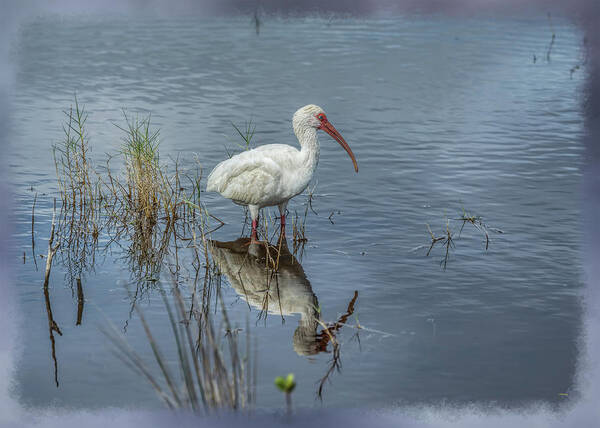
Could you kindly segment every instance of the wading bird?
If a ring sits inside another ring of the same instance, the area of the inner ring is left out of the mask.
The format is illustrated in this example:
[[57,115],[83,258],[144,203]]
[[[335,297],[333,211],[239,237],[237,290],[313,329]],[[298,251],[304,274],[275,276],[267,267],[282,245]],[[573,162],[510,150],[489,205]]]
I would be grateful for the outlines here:
[[281,217],[281,232],[285,237],[285,212],[289,199],[303,192],[310,182],[319,160],[319,145],[317,137],[317,130],[323,130],[333,137],[346,151],[352,159],[356,172],[358,172],[357,162],[351,149],[341,135],[329,121],[321,108],[315,105],[307,105],[296,111],[293,116],[293,128],[302,150],[283,144],[273,144],[261,146],[251,150],[245,151],[218,164],[208,176],[206,191],[215,191],[237,204],[248,206],[252,219],[252,229],[251,242],[256,242],[259,210],[264,207],[278,205]]

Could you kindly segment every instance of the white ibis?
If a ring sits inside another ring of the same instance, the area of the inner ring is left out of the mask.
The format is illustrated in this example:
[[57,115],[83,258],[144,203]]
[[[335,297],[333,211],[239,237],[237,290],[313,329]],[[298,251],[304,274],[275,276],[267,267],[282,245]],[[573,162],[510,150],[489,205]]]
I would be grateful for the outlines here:
[[261,146],[251,150],[245,151],[218,164],[208,177],[206,190],[219,192],[223,196],[240,205],[248,206],[252,219],[252,231],[251,242],[256,242],[259,210],[264,207],[278,206],[281,217],[281,232],[285,237],[285,212],[289,200],[304,191],[310,182],[319,160],[319,145],[317,137],[317,130],[323,130],[333,137],[346,151],[352,159],[356,172],[358,172],[358,166],[352,150],[340,134],[328,120],[323,110],[315,105],[307,105],[296,111],[293,116],[293,128],[302,150],[283,144],[273,144]]

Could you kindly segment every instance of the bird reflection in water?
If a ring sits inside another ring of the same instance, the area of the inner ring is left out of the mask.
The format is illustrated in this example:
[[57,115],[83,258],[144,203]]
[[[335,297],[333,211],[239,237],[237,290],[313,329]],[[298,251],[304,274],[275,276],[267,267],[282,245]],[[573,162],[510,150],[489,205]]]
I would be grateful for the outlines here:
[[[335,335],[345,324],[347,318],[353,313],[354,305],[358,295],[356,291],[348,306],[347,312],[335,323],[326,324],[321,321],[319,304],[301,264],[289,250],[285,238],[281,238],[276,246],[266,243],[252,244],[250,238],[240,238],[230,242],[211,241],[210,250],[213,260],[239,296],[251,306],[260,310],[260,317],[266,317],[268,313],[279,315],[283,318],[288,315],[300,314],[300,319],[293,336],[293,346],[296,354],[309,356],[328,351],[328,343],[335,343]],[[321,331],[317,331],[321,325]]]

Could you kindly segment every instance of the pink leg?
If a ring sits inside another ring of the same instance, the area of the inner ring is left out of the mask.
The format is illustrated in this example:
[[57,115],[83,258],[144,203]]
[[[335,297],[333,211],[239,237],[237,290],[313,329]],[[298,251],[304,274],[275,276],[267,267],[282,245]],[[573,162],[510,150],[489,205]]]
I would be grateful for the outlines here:
[[251,243],[257,243],[258,241],[258,235],[257,231],[259,215],[259,207],[255,205],[249,205],[248,208],[249,209],[252,220],[252,224]]
[[252,229],[251,238],[251,242],[257,242],[258,240],[257,231],[258,221],[257,219],[252,221]]
[[280,234],[283,238],[285,235],[286,213],[287,201],[284,202],[278,205],[279,210],[280,214],[281,224]]

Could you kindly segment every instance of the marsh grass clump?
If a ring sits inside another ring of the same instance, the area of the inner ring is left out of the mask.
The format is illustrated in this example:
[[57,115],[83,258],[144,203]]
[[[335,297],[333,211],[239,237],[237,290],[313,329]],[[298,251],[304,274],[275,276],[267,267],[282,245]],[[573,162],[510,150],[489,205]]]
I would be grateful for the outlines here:
[[96,174],[90,157],[91,149],[90,141],[86,126],[88,115],[84,107],[80,105],[75,96],[75,104],[63,113],[68,117],[63,125],[64,137],[62,141],[53,145],[53,154],[57,175],[58,185],[62,200],[66,207],[94,212],[102,198],[101,183]]
[[67,267],[67,273],[70,284],[74,283],[75,278],[80,277],[83,271],[93,266],[95,254],[98,244],[98,237],[103,225],[103,221],[101,217],[101,207],[105,199],[102,180],[95,170],[91,157],[91,148],[89,135],[86,126],[88,115],[84,107],[80,105],[75,96],[75,104],[64,112],[67,118],[63,126],[64,135],[63,140],[53,146],[53,154],[57,176],[58,187],[62,203],[57,225],[57,239],[60,244],[63,262]]
[[[178,159],[170,159],[162,165],[159,154],[160,130],[152,126],[150,116],[129,116],[124,112],[124,125],[116,125],[123,133],[123,143],[117,155],[107,155],[105,166],[96,169],[90,158],[91,148],[87,126],[88,114],[76,98],[74,106],[65,112],[67,119],[64,125],[64,139],[53,147],[59,191],[62,202],[57,229],[57,238],[61,243],[61,258],[67,270],[71,285],[87,271],[93,270],[100,237],[104,238],[104,250],[115,244],[126,249],[125,256],[135,279],[154,281],[158,279],[163,260],[167,254],[176,253],[182,244],[191,240],[193,235],[210,233],[213,220],[221,221],[208,213],[200,200],[200,183],[203,173],[197,158],[190,169],[182,170]],[[248,126],[248,145],[254,129]],[[123,163],[114,169],[115,159],[120,159]]]
[[[193,178],[186,176],[179,169],[178,161],[175,161],[174,171],[169,173],[167,166],[158,171],[155,181],[149,182],[143,191],[129,199],[129,191],[124,195],[125,205],[120,211],[124,213],[114,217],[116,223],[112,230],[115,236],[124,235],[130,243],[126,253],[129,265],[136,279],[154,281],[158,280],[163,261],[169,253],[177,259],[179,249],[198,235],[202,237],[211,232],[211,219],[218,219],[208,213],[200,203],[199,194],[195,189],[196,184],[200,179],[198,175]],[[183,177],[188,177],[193,184],[192,192],[181,181]],[[132,183],[134,179],[129,176],[128,182]],[[148,180],[148,174],[144,180]]]
[[131,118],[124,114],[126,125],[117,127],[124,132],[121,154],[124,160],[124,177],[113,173],[107,161],[108,186],[113,197],[109,207],[111,222],[110,233],[115,241],[125,237],[130,241],[126,256],[135,279],[139,281],[157,281],[166,255],[174,251],[177,259],[177,252],[181,242],[190,241],[199,229],[201,236],[205,234],[210,225],[210,219],[215,219],[224,224],[214,216],[210,215],[200,201],[200,183],[202,174],[197,158],[194,170],[182,171],[177,158],[166,164],[160,164],[159,147],[159,130],[151,128],[151,116]]
[[[133,118],[125,114],[125,124],[117,127],[123,131],[123,143],[118,154],[107,155],[106,164],[97,170],[90,159],[91,147],[86,125],[88,116],[84,108],[76,99],[74,107],[65,112],[64,140],[53,146],[59,191],[62,207],[56,217],[52,255],[60,255],[74,289],[76,284],[78,309],[76,323],[80,324],[83,317],[84,304],[82,274],[94,269],[95,254],[98,250],[108,252],[115,248],[129,267],[135,287],[132,297],[131,313],[137,313],[142,320],[143,314],[134,301],[146,291],[153,290],[163,293],[161,286],[161,271],[167,259],[174,260],[170,266],[177,278],[185,265],[179,258],[193,256],[193,292],[185,299],[178,290],[173,291],[175,310],[167,306],[185,381],[184,385],[177,385],[176,378],[171,376],[159,351],[154,354],[163,375],[163,383],[147,369],[135,353],[120,353],[124,360],[149,379],[169,406],[205,410],[218,408],[245,409],[251,407],[255,396],[249,386],[253,380],[238,349],[236,334],[227,340],[228,352],[224,352],[225,347],[220,331],[238,331],[229,327],[226,313],[222,311],[220,326],[215,323],[216,312],[208,309],[219,300],[219,276],[208,256],[207,244],[210,234],[224,223],[208,212],[201,200],[202,169],[198,159],[183,170],[178,159],[169,159],[163,164],[159,154],[159,131],[151,125],[150,116]],[[150,325],[143,320],[144,328],[153,349],[157,346]],[[35,207],[36,199],[32,208],[32,251],[34,245]],[[123,341],[118,341],[121,350],[132,351]],[[50,333],[58,332],[49,315]],[[250,142],[252,131],[248,128],[246,144]],[[122,160],[115,170],[115,160]],[[52,354],[54,359],[54,341],[52,341]],[[203,284],[201,271],[205,267]],[[48,257],[47,264],[51,265],[52,258]]]
[[127,199],[129,203],[129,210],[134,211],[141,221],[148,221],[154,223],[141,226],[152,228],[155,222],[159,206],[162,176],[160,172],[158,147],[159,143],[159,130],[150,131],[150,116],[140,120],[138,116],[134,119],[130,118],[124,113],[126,127],[117,126],[125,133],[122,151],[125,160],[127,175]]
[[127,250],[127,257],[131,271],[137,280],[157,280],[163,258],[167,251],[171,240],[170,231],[170,222],[162,228],[158,226],[160,210],[165,207],[161,200],[162,188],[163,184],[159,165],[158,146],[158,130],[150,133],[150,117],[143,119],[130,119],[124,114],[127,127],[121,128],[125,133],[122,150],[125,166],[125,185],[119,185],[120,192],[116,199],[121,211],[115,218],[117,223],[114,230],[124,233],[130,239],[130,244]]

